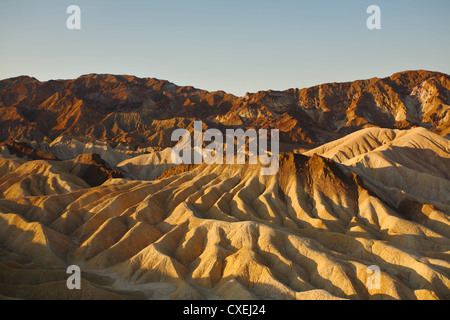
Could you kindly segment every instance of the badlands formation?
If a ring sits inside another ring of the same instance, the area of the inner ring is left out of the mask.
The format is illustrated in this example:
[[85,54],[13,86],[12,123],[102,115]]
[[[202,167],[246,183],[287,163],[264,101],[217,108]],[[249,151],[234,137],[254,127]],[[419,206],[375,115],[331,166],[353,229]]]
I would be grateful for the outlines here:
[[[450,149],[449,132],[450,77],[444,74],[413,70],[389,77],[280,92],[261,92],[240,98],[221,92],[210,93],[190,87],[179,87],[164,81],[127,76],[89,75],[73,80],[41,82],[27,76],[0,81],[0,298],[7,299],[404,299],[450,299]],[[202,119],[205,128],[279,128],[281,135],[280,169],[276,175],[262,177],[259,165],[174,165],[171,161],[171,132],[176,128],[192,129],[194,119]],[[68,290],[66,268],[77,264],[81,269],[81,290]],[[368,287],[368,267],[376,265],[380,270],[380,287]]]

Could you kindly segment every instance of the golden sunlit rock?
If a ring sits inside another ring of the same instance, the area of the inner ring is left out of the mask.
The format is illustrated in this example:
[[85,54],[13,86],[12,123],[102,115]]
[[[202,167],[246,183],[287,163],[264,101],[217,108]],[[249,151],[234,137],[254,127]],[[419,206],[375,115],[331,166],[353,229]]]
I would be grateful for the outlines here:
[[[189,87],[179,87],[164,81],[121,76],[90,75],[73,80],[42,83],[27,77],[1,81],[0,117],[4,144],[0,148],[0,297],[7,299],[381,299],[450,299],[450,143],[448,139],[448,75],[428,72],[408,72],[395,75],[388,79],[375,79],[344,84],[330,84],[308,89],[258,93],[239,98],[220,92],[210,93]],[[174,165],[171,161],[171,131],[179,126],[191,130],[195,117],[203,119],[206,127],[223,129],[232,124],[248,127],[281,129],[283,143],[278,174],[270,176],[260,175],[260,165]],[[82,270],[81,290],[68,290],[66,268],[77,264]],[[379,288],[368,287],[371,265],[380,269]],[[413,127],[422,123],[429,127]]]

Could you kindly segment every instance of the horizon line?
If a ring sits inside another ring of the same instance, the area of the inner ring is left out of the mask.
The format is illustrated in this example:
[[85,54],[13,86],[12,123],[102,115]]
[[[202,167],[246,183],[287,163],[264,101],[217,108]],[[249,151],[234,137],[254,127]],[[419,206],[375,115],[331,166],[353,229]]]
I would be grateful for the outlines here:
[[166,79],[154,77],[142,77],[131,74],[107,73],[98,73],[94,72],[90,73],[82,74],[77,77],[69,78],[57,78],[42,80],[34,76],[24,74],[7,78],[0,79],[0,82],[20,78],[31,78],[41,83],[44,83],[52,81],[72,81],[89,76],[112,76],[116,77],[120,76],[127,77],[132,77],[143,80],[145,79],[161,81],[165,81],[180,88],[185,87],[191,87],[196,90],[209,92],[210,93],[221,92],[232,95],[239,98],[244,98],[248,94],[255,94],[261,92],[285,92],[291,90],[302,90],[315,88],[323,85],[334,84],[342,84],[360,81],[366,81],[376,79],[382,80],[393,76],[399,74],[416,72],[439,73],[439,74],[449,76],[447,73],[440,71],[421,69],[407,69],[409,70],[398,71],[386,76],[376,76],[345,81],[332,81],[319,83],[314,85],[300,88],[298,87],[290,87],[282,90],[270,89],[263,89],[253,92],[246,92],[243,96],[228,92],[222,89],[216,90],[210,90],[204,89],[187,84],[183,85],[178,84]]

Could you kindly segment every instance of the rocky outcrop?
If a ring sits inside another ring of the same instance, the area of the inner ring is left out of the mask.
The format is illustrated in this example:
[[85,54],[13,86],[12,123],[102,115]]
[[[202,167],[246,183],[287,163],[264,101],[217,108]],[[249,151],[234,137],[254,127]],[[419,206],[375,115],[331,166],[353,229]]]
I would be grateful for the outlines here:
[[[0,256],[0,298],[23,299],[450,299],[450,207],[449,76],[437,72],[411,71],[396,74],[388,78],[326,84],[311,88],[260,92],[238,97],[221,92],[208,92],[190,87],[180,87],[162,80],[110,75],[86,75],[74,80],[40,82],[28,76],[0,81]],[[260,165],[174,165],[171,160],[171,134],[175,128],[184,128],[192,132],[195,119],[202,120],[204,128],[278,128],[282,139],[279,172],[271,176],[262,176]],[[66,288],[66,268],[74,263],[82,269],[82,289],[71,291]],[[372,265],[380,268],[380,286],[374,288],[367,285]]]
[[[450,299],[449,261],[450,229],[448,198],[448,173],[442,165],[449,166],[449,141],[424,129],[404,131],[372,128],[350,135],[342,140],[312,151],[307,155],[287,153],[280,156],[280,171],[274,176],[261,176],[259,165],[216,165],[174,166],[155,181],[137,181],[111,178],[98,187],[76,187],[76,176],[46,169],[41,175],[25,175],[36,182],[51,174],[65,182],[66,190],[28,181],[21,193],[5,192],[0,207],[0,296],[15,298],[59,298],[212,299]],[[75,296],[64,289],[62,271],[69,264],[79,265],[83,272],[82,290]],[[25,160],[11,157],[0,169],[18,181]],[[368,266],[380,267],[380,288],[368,288]],[[401,180],[392,177],[400,173],[407,184],[401,189]],[[43,163],[32,161],[27,166],[43,167]],[[387,161],[393,162],[387,169],[383,164]]]
[[238,97],[222,92],[209,92],[189,87],[180,87],[166,81],[148,78],[142,79],[131,76],[100,75],[94,74],[83,76],[77,79],[40,82],[34,78],[20,77],[0,81],[0,140],[52,141],[60,136],[69,136],[77,138],[88,138],[109,143],[113,147],[121,144],[133,149],[150,147],[172,147],[174,143],[169,139],[173,128],[190,128],[194,119],[202,120],[206,125],[222,129],[233,126],[260,128],[278,128],[283,142],[297,146],[309,147],[331,141],[367,127],[376,127],[406,129],[420,125],[442,136],[448,136],[450,79],[448,75],[435,72],[419,71],[409,71],[395,74],[389,78],[364,80],[345,83],[331,83],[305,89],[292,89],[284,91],[265,91]]

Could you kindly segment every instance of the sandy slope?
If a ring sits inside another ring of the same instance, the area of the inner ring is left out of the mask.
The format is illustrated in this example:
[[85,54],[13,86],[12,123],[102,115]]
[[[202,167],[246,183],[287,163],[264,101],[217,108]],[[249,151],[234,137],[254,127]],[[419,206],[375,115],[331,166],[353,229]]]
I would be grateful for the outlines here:
[[152,152],[148,154],[143,154],[123,161],[117,164],[117,167],[124,172],[126,176],[133,179],[144,180],[153,180],[161,175],[165,171],[174,165],[171,158],[172,152],[172,148],[167,148],[162,151],[158,151]]
[[[4,187],[10,179],[2,184],[3,195],[0,204],[0,296],[13,298],[88,299],[94,298],[207,299],[443,299],[450,299],[450,236],[448,172],[449,142],[423,129],[404,131],[368,129],[310,152],[309,156],[289,154],[281,156],[281,168],[276,176],[261,176],[259,165],[243,166],[239,165],[176,167],[166,172],[164,178],[153,181],[111,179],[96,188],[83,185],[73,175],[56,171],[53,162],[22,160],[5,156],[0,162],[0,170],[20,187]],[[82,269],[82,291],[68,291],[65,286],[65,267],[77,263]],[[367,266],[376,265],[381,269],[381,289],[367,289]],[[25,174],[33,183],[23,184]]]
[[416,200],[422,203],[428,203],[450,213],[450,141],[435,134],[423,128],[417,128],[409,130],[394,130],[375,128],[369,128],[350,135],[346,137],[304,153],[309,156],[316,154],[329,158],[344,165],[352,171],[374,184],[388,190],[387,194],[383,196],[385,201],[390,199],[397,204],[406,197]]

